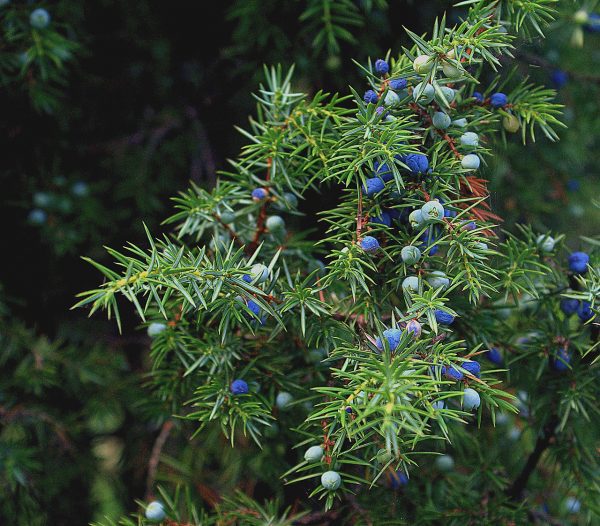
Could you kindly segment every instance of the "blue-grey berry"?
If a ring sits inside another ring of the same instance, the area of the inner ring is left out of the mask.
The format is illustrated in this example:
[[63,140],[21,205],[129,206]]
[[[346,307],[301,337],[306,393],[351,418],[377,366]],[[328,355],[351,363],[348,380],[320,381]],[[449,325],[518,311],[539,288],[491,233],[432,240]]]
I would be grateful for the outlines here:
[[328,471],[323,473],[321,477],[321,485],[326,489],[331,491],[336,490],[340,487],[341,483],[341,478],[339,474],[335,471]]
[[421,257],[421,252],[419,248],[415,246],[410,245],[402,248],[401,253],[401,257],[402,261],[408,265],[412,265],[417,263]]
[[444,112],[435,112],[432,121],[434,127],[441,130],[445,129],[449,127],[451,123],[451,118]]
[[166,516],[166,514],[162,503],[158,501],[150,502],[146,508],[145,513],[146,519],[157,522],[164,520]]
[[477,409],[480,405],[481,401],[480,396],[474,389],[470,388],[466,388],[463,392],[463,406],[464,410],[468,411],[472,411],[473,409]]
[[79,181],[75,183],[74,183],[71,189],[71,190],[73,194],[74,195],[78,197],[84,197],[88,195],[88,185],[83,181]]
[[285,222],[283,218],[277,215],[273,215],[268,217],[265,224],[267,228],[270,232],[279,232],[285,229]]
[[450,104],[453,102],[456,96],[456,91],[453,89],[447,86],[441,86],[440,89],[447,103]]
[[43,210],[39,209],[35,209],[30,212],[28,216],[28,220],[31,224],[36,225],[41,225],[45,223],[47,219],[47,213]]
[[536,240],[537,244],[543,252],[550,252],[554,249],[556,241],[551,236],[545,235],[539,235]]
[[37,29],[44,29],[49,25],[50,21],[50,16],[48,12],[43,8],[36,8],[30,15],[30,22],[31,26]]
[[386,95],[384,99],[384,105],[388,107],[395,107],[399,105],[400,103],[400,97],[393,91],[389,90],[386,94]]
[[324,454],[321,446],[316,445],[312,446],[305,451],[304,456],[305,461],[310,462],[318,462],[322,460]]
[[444,208],[440,202],[436,199],[432,199],[424,204],[421,210],[422,216],[425,221],[437,220],[441,220],[444,216]]
[[442,455],[437,457],[435,461],[435,466],[439,471],[444,472],[449,472],[453,470],[455,463],[453,457],[449,455]]
[[435,95],[435,90],[433,86],[428,83],[423,86],[423,83],[418,83],[414,88],[413,93],[413,97],[415,101],[421,104],[425,105],[430,103],[433,99]]
[[153,337],[151,338],[155,337],[167,329],[167,325],[165,323],[153,322],[148,326],[147,331],[148,336]]
[[277,407],[281,410],[285,410],[289,408],[294,399],[292,395],[287,392],[279,392],[276,397],[275,403]]
[[265,282],[269,277],[270,273],[268,267],[260,263],[256,263],[251,267],[250,271],[250,275],[252,279],[257,284]]
[[450,286],[450,280],[443,271],[433,271],[429,273],[426,279],[430,286],[435,289],[439,288],[446,289]]
[[411,292],[418,292],[419,288],[419,281],[418,277],[414,276],[408,276],[403,280],[402,285],[403,290]]
[[461,135],[460,140],[461,144],[466,146],[477,147],[479,143],[479,135],[473,132],[465,132],[465,133]]
[[413,67],[416,73],[421,75],[427,73],[433,69],[435,61],[432,56],[426,55],[417,56],[413,62]]
[[458,127],[463,128],[467,126],[468,122],[466,118],[460,118],[452,121],[452,125]]
[[461,162],[461,166],[465,169],[472,170],[477,170],[480,166],[480,158],[475,154],[468,154],[463,157]]

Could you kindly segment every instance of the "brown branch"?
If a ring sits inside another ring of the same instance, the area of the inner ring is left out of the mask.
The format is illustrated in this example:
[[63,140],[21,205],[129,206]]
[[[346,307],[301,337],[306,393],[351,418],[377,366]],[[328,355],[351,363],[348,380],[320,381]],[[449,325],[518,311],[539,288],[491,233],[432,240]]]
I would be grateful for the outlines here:
[[146,484],[146,500],[150,500],[152,495],[152,487],[155,481],[161,453],[164,446],[174,425],[173,420],[166,420],[164,423],[159,434],[156,439],[153,446],[148,464],[148,470]]

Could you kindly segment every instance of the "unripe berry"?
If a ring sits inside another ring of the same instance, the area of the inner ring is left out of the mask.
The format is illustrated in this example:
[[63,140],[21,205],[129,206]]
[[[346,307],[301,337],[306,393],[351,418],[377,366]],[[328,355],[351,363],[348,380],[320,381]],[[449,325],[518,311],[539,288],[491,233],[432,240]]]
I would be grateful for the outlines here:
[[270,272],[267,266],[260,263],[256,263],[251,267],[250,271],[250,275],[253,281],[254,280],[256,284],[264,283],[269,277]]
[[380,75],[384,75],[388,73],[389,71],[389,65],[386,61],[382,59],[378,59],[375,63],[375,69],[376,73]]
[[416,57],[413,63],[413,67],[416,73],[420,74],[424,74],[432,70],[434,66],[434,62],[433,58],[427,55],[421,55]]
[[380,192],[385,189],[385,184],[383,180],[378,177],[368,178],[363,188],[363,192],[369,197],[374,195]]
[[433,271],[425,278],[432,288],[441,288],[445,290],[449,287],[450,283],[449,279],[444,272],[440,271]]
[[450,455],[442,455],[437,457],[435,461],[435,466],[439,471],[444,472],[449,472],[453,470],[455,465],[454,460]]
[[468,123],[466,118],[461,118],[452,121],[452,125],[457,127],[464,128]]
[[71,190],[73,194],[74,195],[78,197],[86,197],[89,191],[87,184],[83,181],[79,181],[75,183],[74,183],[71,189]]
[[444,209],[438,200],[433,199],[425,203],[421,209],[422,216],[425,221],[438,220],[442,219],[444,216]]
[[451,63],[445,60],[442,64],[442,69],[445,76],[451,78],[457,78],[461,76],[463,72],[458,67]]
[[451,119],[446,113],[442,112],[435,112],[432,121],[434,127],[438,129],[445,129],[449,127],[451,123]]
[[465,411],[471,411],[479,407],[481,402],[479,394],[475,390],[470,388],[466,388],[463,392],[463,407]]
[[402,261],[408,265],[412,265],[418,262],[421,256],[421,252],[419,248],[415,246],[410,245],[402,248],[401,253],[401,257]]
[[399,105],[400,103],[400,98],[395,92],[390,90],[386,94],[384,100],[384,105],[388,107],[394,107]]
[[392,460],[393,456],[388,450],[381,448],[383,449],[379,449],[376,455],[376,459],[379,465],[384,465],[386,464]]
[[428,83],[423,86],[423,83],[418,83],[414,88],[413,93],[413,97],[415,101],[421,104],[425,105],[430,103],[433,99],[435,95],[435,90],[433,86]]
[[50,21],[50,15],[45,9],[41,8],[36,8],[30,15],[30,22],[31,26],[37,29],[44,29],[49,25]]
[[461,134],[460,140],[461,144],[467,146],[477,147],[479,143],[479,137],[476,133],[472,132],[465,132],[462,136]]
[[589,16],[586,10],[582,9],[576,11],[573,17],[574,22],[578,24],[582,25],[588,22]]
[[403,280],[402,285],[403,290],[410,292],[418,292],[419,286],[419,281],[418,277],[414,276],[408,276]]
[[456,96],[456,91],[453,89],[447,86],[441,86],[440,89],[443,94],[446,101],[450,104],[453,102]]
[[569,269],[573,272],[578,274],[582,274],[587,272],[587,265],[589,262],[589,255],[584,252],[573,252],[569,257],[568,261]]
[[510,114],[503,117],[503,126],[506,131],[510,133],[515,133],[519,130],[520,126],[520,121],[514,114]]
[[375,237],[369,236],[365,236],[360,240],[360,245],[363,250],[368,253],[373,253],[377,251],[380,247],[379,243]]
[[272,232],[279,232],[285,229],[285,221],[281,217],[277,215],[273,215],[268,217],[265,224],[268,230]]
[[425,222],[425,221],[423,217],[422,212],[419,208],[419,210],[415,210],[409,214],[409,222],[412,227],[416,229],[420,228]]
[[281,410],[285,410],[289,408],[290,404],[293,402],[294,398],[290,393],[286,392],[281,392],[277,394],[275,402],[277,407]]
[[[286,208],[290,209],[297,208],[298,204],[298,199],[296,195],[290,192],[285,192],[282,197],[285,201],[286,205]],[[280,201],[280,205],[283,204]]]
[[326,489],[331,491],[336,490],[340,487],[341,483],[341,478],[339,474],[335,471],[328,471],[323,473],[321,477],[321,485]]
[[167,329],[167,325],[163,323],[154,322],[149,325],[147,329],[147,333],[151,338],[155,337]]
[[472,170],[477,170],[480,165],[480,159],[477,155],[473,154],[468,154],[463,157],[461,162],[461,166],[465,169]]
[[231,383],[230,388],[230,392],[234,395],[241,395],[248,394],[249,390],[248,383],[241,379],[236,379]]
[[574,497],[570,496],[565,500],[563,508],[566,512],[571,514],[575,514],[579,513],[581,508],[581,504],[579,500]]
[[506,95],[504,93],[500,92],[495,92],[497,93],[492,94],[490,98],[490,105],[494,108],[499,108],[504,107],[508,103],[508,99]]
[[234,222],[235,220],[235,213],[228,211],[224,211],[226,212],[221,213],[220,218],[221,222],[225,224],[229,224]]
[[545,252],[550,252],[554,250],[555,244],[555,240],[551,236],[545,235],[541,235],[537,237],[536,241],[541,250]]
[[154,501],[150,502],[146,508],[145,513],[146,519],[157,522],[164,520],[166,516],[162,502]]
[[31,224],[36,225],[41,225],[45,223],[47,219],[47,213],[43,210],[39,209],[35,209],[30,212],[28,216],[28,220]]
[[305,461],[310,462],[318,462],[322,460],[323,456],[323,450],[321,446],[316,445],[312,446],[305,451],[304,456]]
[[33,202],[35,206],[42,208],[44,208],[50,205],[52,201],[52,199],[51,195],[45,192],[36,192],[33,196]]

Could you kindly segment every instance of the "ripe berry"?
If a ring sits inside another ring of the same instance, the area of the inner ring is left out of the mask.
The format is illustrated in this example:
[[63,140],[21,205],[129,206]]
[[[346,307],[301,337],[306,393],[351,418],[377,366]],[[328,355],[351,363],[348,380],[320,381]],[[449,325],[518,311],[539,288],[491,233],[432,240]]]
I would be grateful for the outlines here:
[[418,292],[419,286],[419,281],[418,277],[414,276],[408,276],[403,280],[402,285],[403,290],[411,292]]
[[[393,329],[388,329],[383,332],[383,336],[387,342],[389,348],[391,352],[395,351],[399,344],[401,339],[402,334],[402,330],[391,328]],[[385,349],[381,338],[377,337],[376,342],[376,346],[381,350]]]
[[477,102],[481,104],[484,103],[484,97],[482,93],[475,91],[472,96]]
[[276,405],[280,410],[284,410],[289,408],[290,404],[293,402],[294,398],[290,393],[286,392],[279,392],[276,397],[275,401]]
[[375,173],[373,174],[378,178],[379,178],[385,182],[387,182],[393,179],[394,175],[392,171],[387,163],[381,163],[377,160],[374,164]]
[[323,450],[321,446],[316,445],[312,446],[305,451],[304,456],[305,461],[310,462],[318,462],[322,460],[323,456]]
[[236,379],[231,383],[230,388],[230,392],[234,395],[241,395],[248,394],[249,390],[248,383],[241,379]]
[[404,486],[406,486],[409,482],[408,478],[404,472],[399,470],[394,473],[390,474],[390,487],[395,490],[399,489]]
[[477,147],[479,143],[479,137],[476,133],[472,132],[467,132],[462,135],[461,134],[460,140],[461,144],[467,146]]
[[446,311],[440,309],[436,309],[434,312],[435,318],[437,322],[438,323],[442,325],[449,325],[453,323],[455,319],[455,317],[451,314]]
[[564,71],[556,69],[552,72],[550,77],[551,81],[557,90],[559,90],[565,86],[568,82],[569,78],[568,74]]
[[550,236],[546,235],[541,235],[537,237],[536,242],[542,251],[546,252],[550,252],[554,249],[556,241]]
[[41,8],[36,8],[30,15],[30,22],[31,26],[37,29],[44,29],[49,25],[50,21],[50,15],[45,9]]
[[155,337],[167,329],[167,325],[163,323],[159,323],[155,322],[149,325],[147,329],[147,334],[151,337]]
[[425,55],[421,55],[416,57],[413,63],[413,67],[416,73],[420,74],[424,74],[432,70],[434,65],[434,61],[431,56]]
[[453,366],[445,367],[447,366],[442,366],[441,371],[442,375],[444,375],[454,380],[459,381],[464,379],[464,374]]
[[578,274],[582,274],[587,272],[587,265],[589,262],[589,255],[584,252],[574,252],[569,256],[568,261],[569,269],[573,272]]
[[149,520],[158,522],[164,520],[166,514],[162,503],[157,501],[152,501],[154,502],[150,502],[146,508],[145,513],[146,518]]
[[567,298],[563,298],[560,302],[560,308],[565,315],[570,316],[574,314],[578,310],[579,306],[579,301],[576,299]]
[[465,169],[472,170],[477,170],[480,165],[480,159],[477,155],[473,154],[468,154],[463,157],[461,162],[461,166]]
[[561,348],[553,354],[555,355],[550,357],[550,364],[553,369],[558,372],[563,372],[568,370],[571,359],[571,354],[566,348]]
[[384,181],[378,177],[368,178],[363,188],[363,192],[368,196],[372,196],[384,190],[385,186]]
[[385,211],[381,211],[383,212],[378,216],[372,217],[369,222],[375,224],[380,224],[389,227],[391,226],[392,219],[389,213]]
[[508,99],[506,95],[504,93],[500,92],[495,92],[497,93],[492,94],[490,98],[490,105],[494,108],[499,108],[504,107],[508,103]]
[[273,215],[268,217],[265,224],[268,230],[272,232],[279,232],[285,229],[285,221],[281,217],[277,215]]
[[421,324],[416,320],[413,319],[408,322],[406,326],[406,330],[410,333],[416,338],[420,337],[422,330]]
[[373,253],[377,251],[380,247],[379,243],[375,237],[369,236],[365,236],[360,240],[360,245],[363,250],[368,253]]
[[421,211],[422,216],[426,221],[437,220],[441,220],[444,216],[444,208],[438,200],[434,199],[427,202],[422,206]]
[[450,283],[449,279],[444,272],[440,271],[432,271],[426,279],[432,288],[441,288],[445,290],[449,287]]
[[391,79],[389,82],[389,86],[391,90],[398,91],[404,89],[407,87],[407,80],[404,78],[399,78],[395,79]]
[[503,358],[501,353],[498,349],[493,347],[493,348],[489,349],[484,355],[489,361],[499,366],[503,366]]
[[335,471],[328,471],[323,473],[321,477],[321,484],[325,489],[330,490],[337,490],[341,484],[341,478],[339,474]]
[[413,97],[415,101],[421,104],[425,105],[430,103],[433,99],[435,95],[435,90],[433,86],[427,82],[423,88],[423,83],[418,83],[414,88],[413,93]]
[[471,411],[479,407],[481,402],[479,394],[475,390],[470,388],[466,388],[463,392],[463,407],[465,411]]
[[514,114],[510,114],[503,117],[503,126],[506,131],[510,133],[516,133],[520,128],[520,121]]
[[260,307],[256,302],[252,300],[248,300],[247,305],[248,309],[255,315],[259,317],[260,317],[261,308]]
[[421,256],[421,252],[418,247],[410,245],[402,248],[401,253],[401,257],[402,261],[408,265],[412,265],[417,263]]
[[403,160],[404,164],[408,167],[410,171],[416,174],[419,173],[424,173],[428,170],[429,166],[429,162],[427,156],[423,154],[417,153],[412,154],[408,154]]
[[375,91],[370,89],[365,92],[363,98],[366,103],[376,104],[378,102],[379,98],[376,92]]
[[472,360],[468,360],[461,363],[460,366],[474,376],[478,378],[480,377],[481,366],[478,361]]
[[445,129],[449,127],[451,123],[451,119],[446,113],[442,112],[435,112],[432,121],[433,126],[438,129]]
[[587,31],[591,32],[596,33],[600,32],[600,13],[589,13],[586,24],[584,26]]
[[449,472],[453,470],[455,464],[453,458],[449,455],[442,455],[437,457],[435,461],[435,466],[439,471],[444,472]]
[[389,71],[389,65],[386,61],[382,59],[378,59],[375,63],[375,69],[376,73],[380,75],[384,75],[388,73]]
[[577,312],[578,316],[582,322],[586,322],[590,320],[594,315],[594,314],[591,308],[591,303],[587,301],[581,301],[578,307]]
[[264,199],[268,196],[268,193],[266,189],[262,188],[257,188],[252,191],[251,195],[253,200],[256,201],[260,201]]

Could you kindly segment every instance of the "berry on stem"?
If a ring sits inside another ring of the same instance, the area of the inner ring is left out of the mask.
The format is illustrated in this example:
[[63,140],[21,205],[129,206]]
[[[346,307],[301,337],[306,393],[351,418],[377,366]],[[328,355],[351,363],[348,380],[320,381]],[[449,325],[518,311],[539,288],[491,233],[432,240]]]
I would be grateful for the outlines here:
[[402,248],[401,253],[401,257],[402,261],[408,265],[412,265],[418,262],[421,257],[421,252],[419,248],[415,246],[410,245]]
[[304,456],[305,461],[310,462],[318,462],[322,460],[324,454],[322,446],[314,445],[316,446],[312,446],[305,451]]
[[413,63],[413,67],[416,73],[423,74],[427,73],[432,70],[434,66],[434,62],[433,58],[428,55],[421,55],[416,57]]
[[429,168],[429,162],[427,156],[423,154],[417,153],[409,154],[401,160],[408,167],[410,171],[416,174],[421,173],[425,173]]
[[241,395],[248,394],[249,388],[247,382],[241,379],[236,379],[231,383],[230,388],[230,392],[234,395]]
[[[393,329],[388,329],[383,332],[383,338],[387,341],[390,351],[395,351],[399,344],[402,336],[402,331],[398,329],[392,328]],[[384,350],[384,346],[381,338],[377,337],[376,341],[376,345],[380,350]]]
[[442,130],[448,128],[451,123],[451,118],[444,112],[435,112],[432,121],[433,126],[438,129]]
[[560,302],[560,308],[565,315],[570,316],[576,313],[579,307],[579,300],[570,298],[563,298]]
[[587,253],[579,251],[580,252],[574,252],[569,256],[568,261],[569,269],[573,272],[578,274],[582,274],[587,272],[587,266],[589,262],[589,256]]
[[154,322],[149,325],[147,329],[147,333],[151,338],[155,337],[167,329],[167,325],[163,323],[155,322]]
[[253,200],[256,201],[260,201],[264,199],[268,196],[268,191],[264,188],[257,188],[252,191],[251,195]]
[[389,71],[389,66],[388,62],[382,59],[378,59],[375,63],[375,70],[378,75],[384,75],[388,73]]
[[435,318],[437,322],[438,323],[442,325],[449,325],[453,323],[455,319],[453,315],[446,311],[440,309],[436,309],[434,312]]
[[479,394],[474,389],[470,388],[466,388],[463,392],[463,408],[467,411],[471,411],[479,407],[481,402]]
[[501,92],[496,92],[491,95],[490,100],[490,105],[494,108],[498,108],[505,107],[508,102],[508,100],[507,95]]
[[321,477],[321,485],[326,489],[332,491],[336,490],[340,487],[341,483],[341,478],[338,472],[334,471],[328,471],[323,473]]
[[379,243],[375,237],[369,236],[365,236],[360,240],[360,245],[363,250],[368,253],[373,253],[377,251],[380,247]]
[[407,87],[407,80],[404,78],[399,78],[395,79],[391,79],[389,82],[389,86],[391,90],[398,91],[404,89]]
[[145,513],[146,519],[157,522],[165,519],[166,515],[163,504],[158,501],[150,502],[146,508]]
[[465,169],[472,170],[477,170],[480,166],[480,158],[475,154],[468,154],[463,157],[461,162],[461,166]]
[[44,29],[49,25],[50,21],[50,16],[46,9],[42,8],[38,8],[31,12],[30,17],[30,25],[36,29]]
[[375,104],[378,102],[379,98],[377,94],[374,90],[368,89],[370,90],[365,91],[363,98],[363,100],[367,103]]
[[373,178],[368,178],[365,183],[363,187],[363,191],[366,195],[370,197],[380,192],[385,189],[385,184],[383,180],[377,176]]

